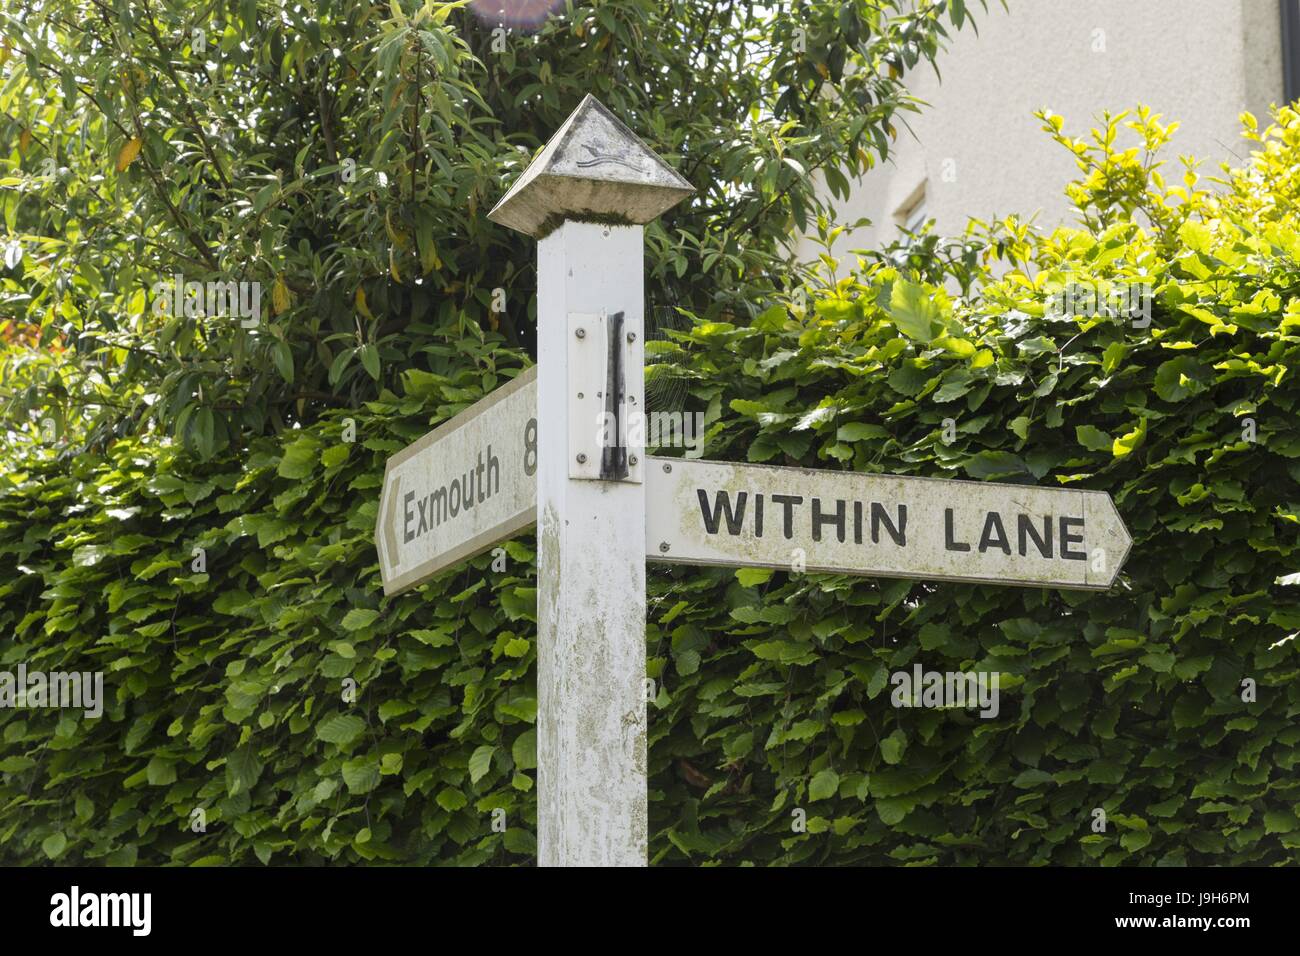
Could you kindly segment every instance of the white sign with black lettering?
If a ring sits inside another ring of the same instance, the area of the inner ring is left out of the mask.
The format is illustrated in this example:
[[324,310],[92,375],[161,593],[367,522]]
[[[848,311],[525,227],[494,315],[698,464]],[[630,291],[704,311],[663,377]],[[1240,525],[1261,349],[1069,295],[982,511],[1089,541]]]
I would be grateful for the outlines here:
[[393,595],[423,582],[439,570],[478,553],[535,522],[537,483],[537,370],[536,365],[388,460],[386,466],[375,535],[385,594]]
[[1108,494],[1098,491],[674,459],[649,458],[646,470],[646,557],[662,562],[760,567],[908,578],[1105,590],[1115,580],[1132,542]]

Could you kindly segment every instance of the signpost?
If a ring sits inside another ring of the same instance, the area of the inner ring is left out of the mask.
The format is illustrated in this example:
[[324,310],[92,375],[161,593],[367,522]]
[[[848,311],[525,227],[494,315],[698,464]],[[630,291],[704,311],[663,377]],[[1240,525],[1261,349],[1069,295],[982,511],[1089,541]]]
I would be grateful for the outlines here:
[[796,562],[809,571],[938,580],[1099,589],[1110,587],[1132,542],[1108,495],[1104,492],[680,459],[650,459],[646,487],[646,556],[674,563],[790,568]]
[[396,594],[538,522],[538,852],[540,865],[646,865],[647,841],[645,649],[645,561],[768,567],[924,579],[1101,589],[1113,583],[1132,543],[1107,494],[1093,491],[646,457],[630,424],[643,414],[643,225],[692,193],[691,187],[594,98],[587,96],[488,217],[538,239],[538,365],[388,460],[375,533],[385,594]]
[[488,217],[538,238],[538,412],[540,460],[537,487],[538,543],[537,677],[538,851],[540,865],[647,865],[644,497],[641,448],[624,445],[624,427],[643,406],[643,225],[690,194],[693,189],[592,96],[587,96]]
[[480,552],[533,523],[536,511],[537,429],[537,387],[535,366],[389,459],[386,466],[376,531],[376,543],[385,595],[395,595],[430,578],[437,571]]

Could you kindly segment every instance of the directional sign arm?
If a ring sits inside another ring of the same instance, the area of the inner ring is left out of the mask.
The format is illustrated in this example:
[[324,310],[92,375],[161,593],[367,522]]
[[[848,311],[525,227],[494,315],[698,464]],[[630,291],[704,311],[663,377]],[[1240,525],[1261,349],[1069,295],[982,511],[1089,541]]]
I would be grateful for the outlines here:
[[536,522],[537,452],[536,434],[537,372],[536,365],[391,458],[386,466],[375,535],[385,593],[392,595],[422,583],[442,569],[477,554]]
[[1127,555],[1132,541],[1108,495],[1096,491],[651,457],[647,463],[646,558],[663,562],[781,568],[861,575],[1105,590],[1112,585]]

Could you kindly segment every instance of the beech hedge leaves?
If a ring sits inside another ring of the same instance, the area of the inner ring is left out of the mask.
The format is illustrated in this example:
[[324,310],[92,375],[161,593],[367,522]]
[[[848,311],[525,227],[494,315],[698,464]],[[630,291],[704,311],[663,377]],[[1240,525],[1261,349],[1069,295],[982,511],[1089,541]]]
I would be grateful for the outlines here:
[[[1300,181],[1294,171],[1300,116],[1284,108],[1268,131],[1246,123],[1257,153],[1216,192],[1200,189],[1194,172],[1172,187],[1147,160],[1169,132],[1144,110],[1131,120],[1140,148],[1118,148],[1109,116],[1092,143],[1066,137],[1058,117],[1044,123],[1079,158],[1081,179],[1070,187],[1084,224],[1042,236],[1014,218],[971,232],[986,270],[973,297],[958,297],[908,262],[908,249],[864,260],[851,278],[808,289],[806,302],[764,302],[757,317],[701,318],[652,346],[659,374],[685,381],[689,404],[706,412],[709,457],[896,473],[1107,489],[1136,539],[1121,581],[1105,594],[711,568],[654,569],[648,621],[652,863],[1141,864],[1280,864],[1294,861],[1300,837],[1297,815],[1300,447],[1294,367],[1300,347]],[[372,538],[383,459],[527,366],[522,352],[447,344],[453,358],[358,407],[203,460],[164,436],[121,437],[101,456],[8,459],[0,515],[0,665],[103,671],[107,696],[103,719],[38,708],[0,710],[0,859],[11,862],[528,864],[535,854],[534,544],[524,535],[394,600],[382,599]],[[888,675],[919,663],[928,669],[998,671],[1001,713],[891,707]],[[1150,285],[1152,321],[1141,329],[1123,315],[1057,315],[1051,298],[1068,285]]]

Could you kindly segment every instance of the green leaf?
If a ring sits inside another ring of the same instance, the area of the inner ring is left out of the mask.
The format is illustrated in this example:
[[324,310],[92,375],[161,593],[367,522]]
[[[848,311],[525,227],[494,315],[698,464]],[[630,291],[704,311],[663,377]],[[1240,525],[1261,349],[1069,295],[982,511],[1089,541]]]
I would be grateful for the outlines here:
[[360,356],[362,364],[373,380],[378,381],[380,377],[380,359],[378,350],[376,346],[372,344],[366,344],[360,348]]
[[281,477],[292,479],[305,478],[315,470],[320,444],[314,436],[303,435],[286,448],[277,470]]
[[1115,440],[1105,432],[1094,426],[1085,424],[1076,426],[1076,440],[1082,446],[1090,450],[1099,451],[1111,451]]
[[264,764],[252,745],[244,745],[233,751],[226,760],[226,780],[228,793],[232,797],[251,790],[260,778],[264,768]]
[[837,793],[839,785],[839,776],[833,770],[825,769],[815,774],[809,785],[809,800],[814,802],[830,798]]
[[837,430],[837,437],[840,441],[851,442],[876,438],[890,438],[889,432],[881,426],[874,424],[859,422],[851,422],[839,426]]
[[74,567],[91,567],[99,563],[102,558],[111,554],[111,550],[108,546],[87,545],[75,549],[72,562]]
[[931,294],[922,286],[901,278],[894,280],[889,302],[890,313],[896,327],[911,339],[929,343],[943,328],[942,315]]
[[1147,846],[1152,841],[1152,834],[1148,831],[1137,830],[1124,833],[1120,838],[1120,842],[1123,847],[1131,852],[1139,850]]
[[1161,364],[1156,371],[1154,386],[1157,395],[1162,399],[1169,402],[1178,402],[1205,391],[1209,384],[1211,377],[1211,373],[1192,356],[1183,354]]
[[158,757],[153,757],[147,766],[147,778],[150,785],[157,786],[169,785],[177,780],[176,761]]
[[782,305],[774,305],[767,309],[754,319],[752,327],[759,331],[774,333],[779,332],[785,324],[789,317],[786,307]]
[[1114,440],[1112,450],[1113,456],[1117,458],[1126,456],[1139,448],[1144,443],[1147,432],[1147,421],[1145,417],[1139,419],[1137,426],[1134,430]]
[[969,477],[977,479],[1004,478],[1027,473],[1028,469],[1020,457],[1005,451],[983,451],[971,458],[965,467]]
[[895,765],[901,762],[907,743],[907,736],[901,729],[897,729],[880,741],[880,750],[883,758],[887,764]]
[[468,802],[464,794],[459,789],[448,787],[440,791],[437,796],[436,801],[443,809],[453,812],[463,808]]
[[45,838],[42,842],[41,846],[42,850],[49,859],[54,860],[58,859],[64,851],[68,842],[66,836],[61,832],[56,832]]
[[278,372],[287,384],[292,384],[294,380],[295,369],[293,359],[292,351],[288,343],[282,340],[275,339],[272,345],[272,357]]
[[892,827],[902,822],[915,806],[915,800],[905,796],[881,798],[876,799],[876,808],[882,822],[888,826]]
[[375,755],[369,755],[345,761],[342,767],[342,774],[344,782],[349,792],[353,794],[363,794],[371,792],[379,783],[381,776],[379,760]]
[[356,631],[369,627],[379,618],[380,612],[374,609],[354,608],[345,614],[342,620],[342,625],[345,630]]
[[476,784],[490,771],[492,759],[496,749],[493,745],[480,745],[472,754],[469,761],[469,768],[471,783]]
[[327,469],[332,469],[340,465],[348,459],[349,455],[349,445],[346,443],[340,443],[329,447],[324,450],[321,455],[321,462]]
[[534,769],[536,765],[536,734],[534,729],[530,728],[517,736],[514,741],[511,748],[511,755],[517,769],[522,770]]
[[317,737],[327,742],[341,746],[346,746],[356,740],[365,731],[365,722],[357,716],[342,714],[335,714],[319,722],[316,729]]
[[1300,829],[1300,823],[1293,812],[1286,810],[1265,811],[1264,816],[1265,834],[1282,833],[1290,833]]
[[1012,782],[1015,787],[1022,789],[1031,789],[1049,783],[1054,783],[1055,779],[1053,774],[1034,768],[1022,771]]

